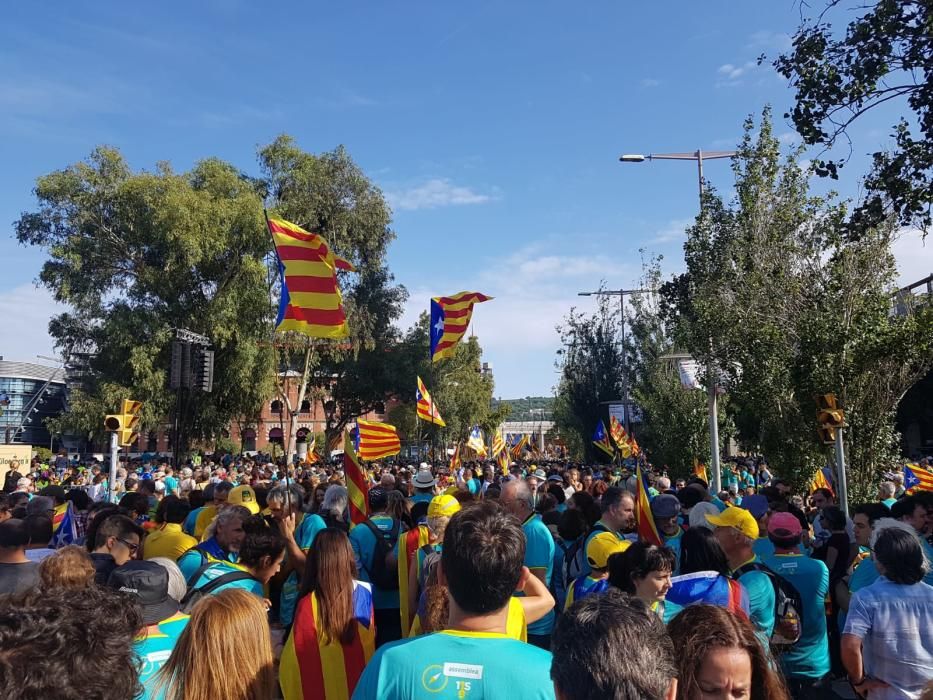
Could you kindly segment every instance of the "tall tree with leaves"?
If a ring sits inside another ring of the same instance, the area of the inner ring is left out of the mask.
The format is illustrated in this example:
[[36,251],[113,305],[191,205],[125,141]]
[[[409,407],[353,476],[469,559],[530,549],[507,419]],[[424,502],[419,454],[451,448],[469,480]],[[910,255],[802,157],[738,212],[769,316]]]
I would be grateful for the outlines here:
[[700,219],[689,231],[685,247],[687,272],[663,287],[668,314],[676,322],[685,346],[698,358],[711,360],[727,374],[738,411],[737,421],[744,444],[758,445],[781,474],[804,485],[831,456],[817,440],[813,395],[835,391],[847,413],[850,479],[854,495],[869,496],[881,471],[892,466],[897,455],[893,429],[894,410],[903,393],[933,364],[933,310],[923,309],[909,317],[894,317],[890,312],[895,271],[890,249],[893,238],[892,224],[866,230],[859,238],[845,237],[846,208],[831,197],[811,197],[806,177],[793,154],[783,162],[767,109],[757,129],[750,119],[733,165],[736,177],[736,199],[728,205],[708,189]]
[[102,416],[117,409],[120,398],[144,400],[143,426],[157,426],[171,411],[175,399],[167,384],[171,340],[175,327],[184,327],[210,337],[215,350],[214,393],[192,393],[185,411],[189,436],[206,439],[220,434],[234,416],[252,413],[270,392],[271,349],[259,343],[272,319],[264,258],[270,246],[263,228],[261,202],[252,184],[231,166],[215,159],[202,160],[189,172],[179,173],[163,162],[154,172],[133,172],[117,149],[100,147],[86,160],[38,178],[35,190],[39,208],[23,214],[15,225],[17,239],[23,244],[39,246],[49,254],[38,279],[69,310],[52,318],[49,329],[60,353],[88,353],[88,371],[84,388],[72,392],[69,411],[53,427],[95,439],[102,438]]
[[606,296],[598,296],[597,309],[590,315],[572,309],[558,328],[562,346],[558,353],[556,365],[561,374],[555,397],[554,421],[572,454],[592,460],[605,460],[606,456],[593,445],[591,438],[599,420],[607,418],[604,404],[621,399],[624,385],[620,317],[619,312]]
[[[393,323],[399,317],[408,292],[396,283],[385,262],[388,246],[395,236],[390,227],[391,213],[382,193],[342,148],[316,155],[302,150],[291,137],[283,135],[258,151],[262,177],[258,182],[268,206],[278,215],[324,237],[333,250],[353,263],[357,272],[341,274],[341,287],[351,335],[346,342],[316,341],[294,333],[283,334],[277,343],[279,378],[277,389],[289,415],[289,454],[294,452],[299,408],[308,395],[321,402],[325,412],[328,444],[343,431],[348,423],[382,405],[388,397],[404,390],[392,365],[396,356],[385,351],[400,340]],[[286,385],[290,381],[297,383],[297,398],[292,404]]]
[[[865,182],[866,197],[854,211],[849,229],[855,234],[885,224],[889,216],[902,225],[930,228],[933,196],[933,31],[933,6],[926,0],[879,0],[859,6],[844,32],[837,35],[829,20],[843,17],[847,9],[839,0],[830,0],[815,18],[806,18],[793,37],[793,49],[773,62],[779,73],[789,79],[796,93],[796,105],[788,115],[806,144],[831,148],[843,138],[851,143],[848,131],[851,124],[868,111],[891,101],[912,111],[912,117],[902,117],[892,127],[893,149],[873,153],[873,168]],[[821,158],[816,161],[816,174],[835,178],[847,158]]]

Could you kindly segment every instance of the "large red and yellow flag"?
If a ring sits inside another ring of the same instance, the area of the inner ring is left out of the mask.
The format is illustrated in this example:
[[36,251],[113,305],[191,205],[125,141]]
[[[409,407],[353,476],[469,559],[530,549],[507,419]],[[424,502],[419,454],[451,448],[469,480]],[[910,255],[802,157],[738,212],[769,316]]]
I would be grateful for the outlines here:
[[918,464],[910,463],[905,465],[903,470],[905,491],[909,496],[919,491],[929,491],[933,490],[933,474]]
[[638,534],[640,538],[654,545],[663,546],[663,541],[657,529],[650,507],[650,501],[648,495],[648,485],[640,463],[636,468],[637,491],[636,496],[636,517]]
[[620,449],[626,444],[627,433],[626,433],[625,429],[617,418],[614,415],[610,417],[610,434],[615,445]]
[[400,441],[395,427],[389,424],[371,421],[357,420],[358,440],[358,453],[360,458],[366,461],[378,459],[398,454],[401,448]]
[[284,700],[315,700],[322,698],[337,700],[350,700],[365,666],[375,652],[375,624],[372,592],[367,584],[355,582],[352,597],[353,633],[349,643],[328,639],[324,633],[319,602],[315,593],[310,593],[297,602],[294,621],[280,659],[279,678]]
[[417,377],[416,408],[418,418],[445,428],[446,424],[442,418],[437,407],[425,386],[420,377]]
[[[409,610],[409,571],[412,566],[417,568],[420,564],[420,560],[416,555],[419,549],[430,543],[430,531],[426,525],[419,525],[399,536],[397,543],[397,568],[399,583],[400,621],[401,619],[402,638],[408,637],[416,610]],[[415,572],[420,576],[420,570]]]
[[472,314],[474,304],[491,300],[492,298],[477,292],[462,292],[451,296],[431,298],[431,309],[430,347],[432,361],[437,361],[454,355],[457,345],[468,328]]
[[350,433],[346,431],[344,441],[344,471],[348,494],[348,505],[351,522],[357,524],[364,522],[368,516],[368,479],[356,453]]
[[326,242],[321,236],[306,231],[294,224],[278,218],[267,218],[268,225],[278,257],[281,286],[280,304],[276,321],[276,330],[300,332],[311,337],[330,338],[346,338],[349,333],[336,274],[336,269],[353,270],[353,266],[346,260],[333,254]]
[[491,455],[496,458],[499,454],[505,450],[506,445],[500,433],[497,430],[494,434],[492,441],[492,448]]

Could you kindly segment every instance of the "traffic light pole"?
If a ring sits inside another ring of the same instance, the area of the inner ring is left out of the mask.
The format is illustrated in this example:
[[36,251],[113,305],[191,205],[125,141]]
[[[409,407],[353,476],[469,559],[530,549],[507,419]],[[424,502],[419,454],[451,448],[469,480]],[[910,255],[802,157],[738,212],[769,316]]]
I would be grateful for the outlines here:
[[845,462],[843,438],[843,430],[840,426],[835,433],[835,449],[839,506],[847,518],[849,514],[848,509],[847,484],[845,469]]
[[118,462],[119,448],[119,440],[117,431],[112,431],[110,434],[110,470],[108,482],[108,502],[113,504],[116,487]]

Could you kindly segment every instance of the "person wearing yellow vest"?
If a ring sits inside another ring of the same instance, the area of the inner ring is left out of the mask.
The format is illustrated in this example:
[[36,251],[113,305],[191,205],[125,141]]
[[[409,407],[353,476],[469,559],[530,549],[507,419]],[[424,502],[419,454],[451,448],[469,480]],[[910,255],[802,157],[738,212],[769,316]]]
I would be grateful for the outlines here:
[[152,559],[158,557],[164,557],[176,561],[187,551],[198,544],[198,540],[182,532],[182,524],[190,511],[189,504],[175,496],[167,496],[160,504],[160,514],[161,524],[158,528],[147,535],[143,544],[143,559]]

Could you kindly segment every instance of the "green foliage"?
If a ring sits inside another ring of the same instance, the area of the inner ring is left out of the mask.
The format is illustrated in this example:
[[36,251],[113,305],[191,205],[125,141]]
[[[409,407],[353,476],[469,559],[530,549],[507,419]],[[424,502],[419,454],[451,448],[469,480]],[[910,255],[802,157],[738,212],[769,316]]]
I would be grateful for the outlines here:
[[188,173],[176,173],[164,162],[153,172],[132,172],[117,149],[100,147],[87,160],[38,178],[36,186],[37,211],[24,213],[15,226],[19,242],[43,248],[49,256],[40,273],[40,281],[71,310],[53,317],[49,330],[62,353],[91,352],[86,389],[72,395],[70,411],[53,427],[101,439],[103,415],[115,411],[121,398],[143,400],[143,426],[157,425],[170,412],[175,395],[166,388],[173,327],[184,327],[210,337],[215,350],[214,393],[191,395],[186,407],[188,435],[204,439],[218,433],[233,416],[252,412],[270,392],[271,351],[257,342],[268,330],[271,315],[265,258],[270,246],[263,224],[261,202],[251,183],[231,166],[215,159],[201,161]]
[[[793,49],[773,62],[777,71],[789,80],[796,92],[796,105],[788,115],[806,144],[832,147],[841,139],[848,139],[847,127],[868,110],[894,99],[912,112],[912,117],[902,117],[893,127],[894,149],[873,153],[873,168],[865,182],[866,198],[855,211],[851,222],[857,232],[884,225],[890,215],[903,225],[917,225],[927,230],[931,222],[930,202],[933,198],[933,90],[929,79],[933,69],[933,5],[924,0],[879,0],[873,5],[858,6],[859,15],[849,23],[844,34],[838,37],[825,19],[828,11],[845,12],[845,7],[832,0],[815,21],[805,20],[793,38]],[[845,160],[817,160],[816,173],[835,178]]]
[[52,459],[53,455],[52,451],[48,448],[42,447],[35,447],[33,453],[34,451],[34,457],[38,459],[41,463],[48,464]]
[[668,322],[676,324],[679,341],[701,362],[714,361],[725,374],[741,443],[762,450],[780,474],[803,486],[831,455],[817,440],[814,394],[835,392],[847,414],[848,477],[854,497],[869,497],[882,470],[895,466],[894,410],[903,394],[933,363],[933,309],[926,307],[902,318],[891,314],[895,268],[890,250],[894,235],[892,225],[866,229],[858,238],[844,237],[845,207],[830,197],[810,197],[806,178],[793,155],[782,163],[766,109],[756,137],[751,119],[734,162],[737,199],[728,206],[711,189],[706,192],[703,212],[689,232],[685,247],[687,272],[662,288]]
[[494,408],[500,405],[507,404],[510,408],[510,421],[530,421],[547,420],[552,415],[555,397],[527,397],[515,399],[503,399],[493,400],[492,404]]
[[619,312],[607,296],[598,296],[598,308],[591,316],[572,309],[558,328],[562,346],[558,353],[557,366],[561,373],[554,408],[554,421],[571,454],[577,458],[585,458],[590,461],[606,461],[606,455],[592,444],[591,438],[599,420],[607,418],[604,402],[617,401],[623,396],[623,355]]
[[242,450],[242,446],[231,439],[226,437],[218,437],[213,441],[213,445],[215,454],[239,454]]

